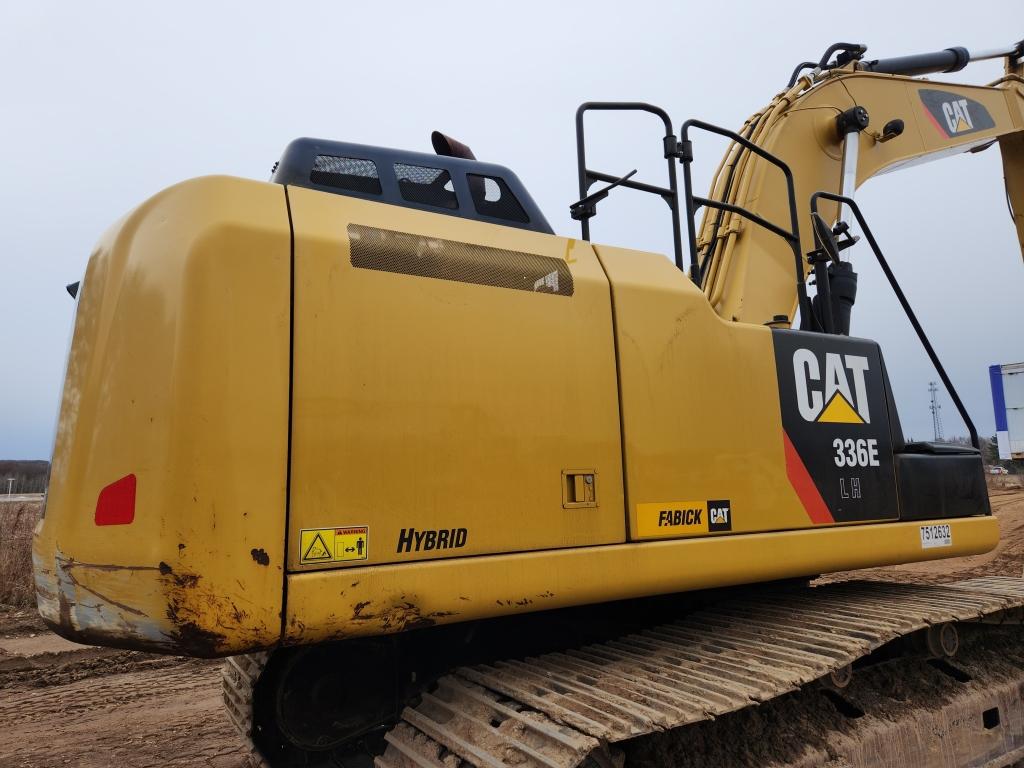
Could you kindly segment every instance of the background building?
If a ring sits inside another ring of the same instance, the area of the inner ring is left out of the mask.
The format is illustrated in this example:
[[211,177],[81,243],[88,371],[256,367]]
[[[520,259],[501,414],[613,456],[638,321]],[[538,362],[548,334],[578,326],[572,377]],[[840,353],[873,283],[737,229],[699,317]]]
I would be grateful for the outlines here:
[[995,418],[998,453],[1001,460],[1024,459],[1024,363],[991,365],[989,369]]

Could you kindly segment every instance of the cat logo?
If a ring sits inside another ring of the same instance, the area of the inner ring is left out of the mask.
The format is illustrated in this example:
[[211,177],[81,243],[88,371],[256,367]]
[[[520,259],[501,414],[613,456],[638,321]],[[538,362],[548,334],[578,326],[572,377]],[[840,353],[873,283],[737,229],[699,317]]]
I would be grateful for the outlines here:
[[943,135],[948,138],[976,132],[994,127],[994,122],[986,108],[979,102],[953,93],[929,89],[922,89],[918,92],[932,122]]
[[729,500],[709,500],[707,503],[709,528],[709,532],[731,531],[731,504]]
[[973,128],[973,123],[971,119],[967,99],[961,99],[942,103],[941,107],[950,135],[963,132]]
[[869,362],[866,356],[825,352],[823,364],[816,353],[806,348],[798,348],[793,355],[793,363],[798,410],[802,418],[808,422],[827,423],[870,424],[870,415],[865,374],[869,367]]

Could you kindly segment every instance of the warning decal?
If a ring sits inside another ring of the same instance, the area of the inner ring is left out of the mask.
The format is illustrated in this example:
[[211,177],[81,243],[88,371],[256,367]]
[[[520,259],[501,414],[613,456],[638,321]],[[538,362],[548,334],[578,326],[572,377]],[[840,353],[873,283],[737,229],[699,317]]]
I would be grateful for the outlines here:
[[300,534],[300,565],[365,560],[368,556],[368,526],[357,526],[347,527],[312,529],[301,529]]

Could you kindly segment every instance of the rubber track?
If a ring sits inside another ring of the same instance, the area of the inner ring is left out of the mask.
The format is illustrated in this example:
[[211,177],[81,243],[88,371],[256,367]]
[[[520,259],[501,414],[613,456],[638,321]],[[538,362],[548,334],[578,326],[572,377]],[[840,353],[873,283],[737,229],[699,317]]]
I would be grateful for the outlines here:
[[490,768],[572,768],[585,762],[612,766],[610,743],[699,722],[763,702],[839,671],[887,643],[930,626],[959,621],[1020,622],[1024,614],[1024,579],[992,577],[939,586],[865,582],[847,582],[804,589],[762,593],[701,609],[677,621],[607,642],[528,659],[458,669],[440,680],[435,690],[404,711],[402,721],[386,735],[387,751],[375,759],[375,768],[457,768],[465,764]]
[[245,738],[250,750],[247,761],[250,768],[266,768],[266,764],[252,743],[253,719],[253,693],[255,685],[266,664],[269,653],[263,652],[226,658],[222,671],[222,696],[227,714],[238,732]]

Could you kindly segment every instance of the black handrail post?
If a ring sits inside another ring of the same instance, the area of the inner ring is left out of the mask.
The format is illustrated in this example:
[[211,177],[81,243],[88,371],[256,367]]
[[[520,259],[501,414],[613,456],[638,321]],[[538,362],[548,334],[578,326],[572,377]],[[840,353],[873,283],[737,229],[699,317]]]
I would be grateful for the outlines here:
[[695,222],[695,216],[696,212],[692,187],[691,165],[693,161],[692,143],[688,137],[688,124],[684,122],[680,134],[680,161],[683,166],[684,198],[687,217],[688,246],[690,254],[691,279],[699,286],[703,288],[703,276],[700,269],[697,253]]
[[854,215],[884,273],[946,389],[954,403],[969,432],[972,446],[980,451],[980,444],[976,428],[929,340],[898,283],[857,204],[852,198],[823,191],[818,191],[811,196],[812,211],[817,212],[817,199],[826,199],[848,206]]
[[[578,181],[580,199],[586,197],[588,188],[586,169],[584,127],[583,115],[589,104],[583,104],[576,111],[576,137],[577,147]],[[580,222],[581,226],[581,238],[586,241],[590,240],[589,218],[582,218]]]
[[[670,189],[674,192],[669,202],[672,219],[673,245],[675,262],[678,269],[683,270],[682,245],[680,227],[680,216],[678,194],[678,185],[675,164],[676,155],[668,153],[668,143],[676,144],[676,137],[671,131],[671,123],[668,121],[664,141],[666,145],[666,156],[668,167]],[[699,276],[691,274],[691,277],[699,287]],[[695,255],[691,250],[691,264],[695,264]]]
[[798,300],[801,312],[801,324],[804,329],[813,329],[813,312],[806,288],[806,280],[804,272],[804,261],[801,253],[799,233],[798,216],[796,204],[795,187],[792,173],[787,164],[780,162],[779,166],[785,174],[789,199],[790,217],[794,239],[790,241],[794,256],[797,279],[797,286]]

